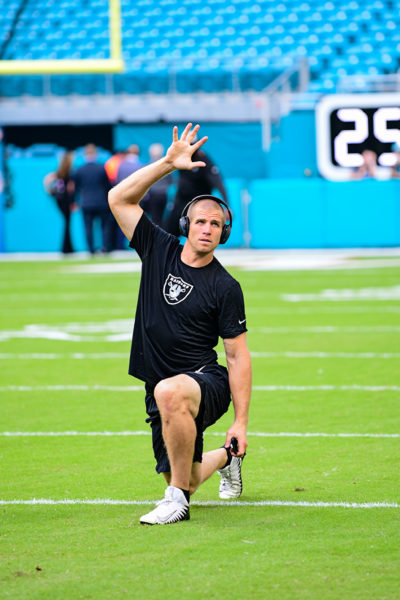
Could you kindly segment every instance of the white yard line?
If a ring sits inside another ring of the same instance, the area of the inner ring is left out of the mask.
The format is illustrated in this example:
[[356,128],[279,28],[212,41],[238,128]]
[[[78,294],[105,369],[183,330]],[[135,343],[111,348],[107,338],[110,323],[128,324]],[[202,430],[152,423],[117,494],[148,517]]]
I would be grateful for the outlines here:
[[119,359],[128,359],[128,352],[115,352],[93,353],[81,353],[77,352],[75,353],[0,353],[0,360],[54,360],[64,360],[66,359],[83,360]]
[[[252,387],[253,391],[264,391],[268,392],[283,391],[289,392],[306,391],[364,391],[371,392],[400,391],[400,386],[394,385],[361,385],[356,384],[352,385],[319,385],[315,386],[311,385],[258,385]],[[22,392],[45,391],[99,391],[122,392],[144,392],[144,386],[118,386],[96,385],[50,385],[24,386],[11,385],[0,387],[0,392]]]
[[[313,351],[304,352],[298,351],[284,351],[280,352],[260,351],[251,351],[252,358],[295,358],[293,359],[318,358],[328,359],[332,358],[355,359],[400,359],[400,353],[381,352],[335,352]],[[93,360],[128,359],[128,352],[122,352],[84,353],[78,352],[73,353],[0,353],[0,360],[65,360],[69,359],[76,360]],[[218,354],[219,358],[223,358],[226,354],[222,352]]]
[[[8,431],[0,432],[0,437],[110,437],[151,436],[151,430],[139,431],[56,431],[18,431],[12,432]],[[322,437],[325,438],[400,438],[400,433],[337,433],[315,432],[247,432],[248,437],[285,437],[308,438]],[[203,435],[217,437],[225,437],[226,432],[206,432]]]
[[400,391],[400,386],[394,386],[377,385],[371,386],[354,384],[356,385],[322,385],[318,386],[306,385],[303,386],[299,385],[267,385],[253,386],[253,391],[265,391],[269,392],[280,391],[294,392],[299,391],[364,391],[371,392],[394,391]]
[[247,307],[245,312],[248,314],[282,314],[286,315],[309,314],[313,315],[328,314],[371,314],[400,313],[400,307],[398,306],[375,305],[369,306],[350,306],[342,303],[341,305],[329,306],[316,305],[311,307],[300,307],[295,305],[280,307],[269,306]]
[[265,351],[257,352],[252,351],[251,354],[252,358],[324,358],[365,359],[396,359],[400,358],[400,353],[389,353],[367,352],[329,352],[317,351],[301,352],[297,351],[275,352],[269,352]]
[[274,327],[259,327],[251,328],[251,331],[256,331],[264,333],[343,333],[400,333],[400,326],[389,325],[385,326],[337,326],[327,325],[325,326],[283,327],[278,326]]
[[0,387],[0,392],[21,392],[44,391],[100,391],[123,392],[131,392],[144,391],[144,386],[117,386],[95,385],[67,385],[21,386],[15,386],[12,385]]
[[[108,321],[90,322],[74,322],[57,325],[35,324],[27,324],[23,328],[14,330],[0,330],[0,341],[8,341],[12,339],[47,339],[55,341],[84,342],[95,342],[99,343],[114,342],[130,342],[132,337],[133,319],[113,319]],[[348,333],[381,333],[396,334],[400,332],[400,325],[349,326],[320,325],[318,326],[300,326],[290,327],[286,326],[252,327],[250,333],[278,334],[295,333],[293,334],[310,333],[325,334]]]
[[[234,501],[192,501],[190,505],[197,506],[205,506],[216,507],[220,506],[229,507],[288,507],[311,508],[347,508],[360,509],[383,508],[400,508],[400,504],[393,502],[368,502],[362,503],[338,501],[336,502],[312,501],[274,501],[270,500],[252,501]],[[58,500],[54,499],[35,498],[30,500],[22,500],[18,499],[8,500],[4,500],[0,499],[0,505],[4,506],[11,505],[35,506],[42,505],[46,506],[53,505],[67,505],[124,506],[136,506],[151,505],[155,504],[156,500],[128,500],[106,499],[62,499]]]

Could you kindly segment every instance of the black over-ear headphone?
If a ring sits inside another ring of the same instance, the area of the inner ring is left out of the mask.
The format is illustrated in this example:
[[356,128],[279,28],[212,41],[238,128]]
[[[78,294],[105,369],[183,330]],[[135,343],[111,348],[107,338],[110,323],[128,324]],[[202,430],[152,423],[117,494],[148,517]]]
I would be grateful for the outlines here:
[[219,244],[225,244],[229,237],[231,232],[232,222],[233,219],[231,210],[230,209],[226,202],[217,197],[210,195],[199,195],[192,199],[184,208],[181,214],[179,221],[179,227],[182,235],[186,237],[188,236],[190,223],[189,217],[187,215],[189,209],[191,205],[201,200],[209,199],[216,202],[226,209],[228,213],[229,219],[229,223],[227,223],[223,226],[220,240]]

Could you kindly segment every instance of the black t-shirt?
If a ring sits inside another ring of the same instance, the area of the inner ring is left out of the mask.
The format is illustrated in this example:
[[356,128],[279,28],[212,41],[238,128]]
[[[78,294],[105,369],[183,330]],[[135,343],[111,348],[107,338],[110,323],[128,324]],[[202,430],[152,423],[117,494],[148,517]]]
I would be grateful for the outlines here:
[[133,335],[129,370],[130,374],[152,385],[165,378],[181,373],[200,369],[203,365],[216,364],[217,355],[214,349],[218,342],[218,338],[234,338],[246,331],[243,295],[239,284],[215,258],[205,267],[195,268],[187,265],[181,261],[182,247],[177,238],[155,225],[143,214],[135,230],[130,246],[136,250],[142,261],[142,274]]

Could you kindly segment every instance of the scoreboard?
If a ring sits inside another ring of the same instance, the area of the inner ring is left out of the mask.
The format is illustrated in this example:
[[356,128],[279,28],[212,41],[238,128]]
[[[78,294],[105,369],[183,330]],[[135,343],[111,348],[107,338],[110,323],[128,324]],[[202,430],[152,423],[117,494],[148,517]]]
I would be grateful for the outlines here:
[[317,155],[318,167],[322,176],[331,180],[348,180],[355,169],[363,164],[362,152],[367,149],[375,152],[377,156],[378,173],[383,177],[388,176],[389,168],[396,164],[396,149],[400,152],[400,94],[396,93],[386,94],[375,93],[371,94],[332,95],[323,97],[317,106],[316,113]]

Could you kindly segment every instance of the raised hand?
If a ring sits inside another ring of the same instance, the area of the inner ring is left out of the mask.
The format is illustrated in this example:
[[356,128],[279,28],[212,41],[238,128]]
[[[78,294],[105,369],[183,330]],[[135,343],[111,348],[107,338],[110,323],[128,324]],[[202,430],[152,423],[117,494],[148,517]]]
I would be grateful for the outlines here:
[[201,161],[192,162],[192,157],[195,151],[203,145],[207,141],[208,137],[206,135],[194,144],[192,144],[201,125],[196,125],[192,130],[192,123],[188,123],[181,135],[178,139],[178,130],[177,126],[174,126],[173,131],[173,141],[166,154],[166,159],[172,164],[175,169],[187,170],[191,170],[194,168],[207,166],[205,162]]

